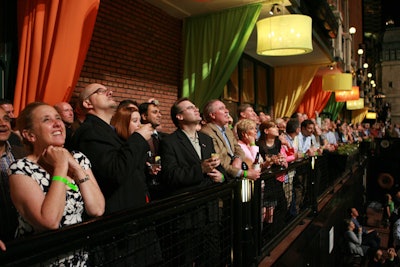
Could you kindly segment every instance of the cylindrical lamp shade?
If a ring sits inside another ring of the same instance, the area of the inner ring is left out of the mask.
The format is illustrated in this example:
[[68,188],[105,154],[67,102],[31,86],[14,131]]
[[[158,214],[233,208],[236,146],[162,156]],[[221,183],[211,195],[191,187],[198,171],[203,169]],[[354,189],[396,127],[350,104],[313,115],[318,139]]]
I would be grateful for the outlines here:
[[359,91],[359,87],[357,86],[353,86],[351,91],[335,91],[335,98],[336,102],[345,102],[351,100],[358,100],[360,96]]
[[325,91],[331,92],[336,91],[348,91],[352,90],[352,74],[348,73],[338,73],[334,74],[327,74],[323,76],[322,81],[322,89]]
[[257,54],[268,56],[286,56],[304,54],[309,53],[313,51],[312,42],[312,21],[311,17],[303,15],[291,14],[289,15],[281,15],[269,17],[261,20],[257,22]]
[[355,110],[364,108],[364,98],[359,98],[358,100],[354,100],[346,101],[346,106],[348,110]]
[[376,119],[377,117],[377,113],[375,112],[368,112],[366,115],[366,119]]

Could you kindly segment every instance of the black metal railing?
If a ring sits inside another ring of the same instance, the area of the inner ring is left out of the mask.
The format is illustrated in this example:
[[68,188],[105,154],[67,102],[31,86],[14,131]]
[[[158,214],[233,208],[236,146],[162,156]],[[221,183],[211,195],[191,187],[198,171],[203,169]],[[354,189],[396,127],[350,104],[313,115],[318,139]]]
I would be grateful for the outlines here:
[[342,172],[347,171],[353,166],[349,163],[345,168],[329,168],[337,165],[337,161],[358,159],[356,151],[353,156],[347,154],[334,156],[326,155],[309,158],[293,163],[286,169],[263,173],[261,179],[249,183],[251,191],[250,198],[246,200],[242,198],[242,181],[233,181],[227,184],[213,186],[201,191],[182,194],[151,203],[142,208],[124,211],[92,220],[76,225],[7,243],[7,251],[0,253],[0,266],[24,266],[58,260],[71,253],[88,253],[91,266],[185,266],[189,265],[210,266],[251,266],[256,264],[264,257],[306,216],[312,216],[321,195],[330,190]]

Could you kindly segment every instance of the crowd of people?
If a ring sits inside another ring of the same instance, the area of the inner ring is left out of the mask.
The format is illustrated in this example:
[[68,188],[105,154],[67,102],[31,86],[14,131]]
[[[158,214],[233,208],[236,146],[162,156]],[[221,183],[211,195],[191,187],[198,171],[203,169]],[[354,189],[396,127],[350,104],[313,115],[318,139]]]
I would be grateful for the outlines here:
[[[171,107],[171,119],[177,129],[169,134],[160,131],[162,118],[158,102],[155,98],[139,104],[135,100],[127,99],[117,103],[113,97],[112,89],[100,84],[95,83],[87,86],[81,91],[74,110],[69,103],[61,102],[53,106],[39,102],[29,103],[16,119],[9,101],[0,102],[0,148],[2,155],[0,192],[2,224],[0,230],[0,239],[5,241],[78,223],[89,218],[137,207],[141,207],[152,201],[174,194],[195,190],[214,184],[222,184],[234,179],[248,179],[252,181],[259,179],[262,172],[287,167],[290,163],[303,158],[321,154],[325,151],[333,151],[341,144],[361,141],[375,135],[369,124],[348,124],[339,120],[334,122],[327,118],[308,119],[305,114],[297,113],[290,117],[276,118],[262,112],[258,115],[250,104],[243,104],[238,107],[238,120],[235,124],[230,113],[222,101],[215,99],[208,101],[202,112],[187,98],[178,99]],[[301,204],[302,192],[291,193],[294,188],[285,188],[282,205],[288,208],[293,201],[298,209]],[[265,209],[265,222],[272,223],[273,209],[278,201],[267,193],[269,186],[265,185]],[[63,264],[84,264],[89,258],[84,250],[62,258]],[[283,189],[288,179],[294,179],[293,175],[278,177],[273,186]],[[0,241],[0,249],[6,250],[5,244]],[[161,258],[154,257],[154,265]]]
[[400,258],[398,255],[400,252],[400,217],[398,212],[400,207],[400,190],[392,196],[389,192],[386,196],[386,203],[383,207],[383,217],[382,226],[385,226],[389,228],[389,232],[387,244],[382,244],[380,235],[377,230],[373,227],[364,226],[365,220],[364,216],[361,217],[357,209],[353,207],[348,210],[349,217],[344,220],[345,229],[344,238],[345,242],[344,246],[345,254],[350,257],[345,257],[345,266],[376,267],[400,267]]

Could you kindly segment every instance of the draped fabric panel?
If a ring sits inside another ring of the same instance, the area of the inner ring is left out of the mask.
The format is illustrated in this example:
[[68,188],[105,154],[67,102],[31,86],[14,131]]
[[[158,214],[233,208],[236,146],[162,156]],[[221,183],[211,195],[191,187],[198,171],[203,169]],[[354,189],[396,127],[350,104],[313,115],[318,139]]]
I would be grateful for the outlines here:
[[207,101],[211,99],[219,98],[223,91],[223,89],[233,71],[237,65],[260,13],[261,9],[261,4],[255,4],[228,10],[209,15],[189,18],[184,22],[184,40],[185,52],[182,96],[187,97],[192,101],[201,109]]
[[368,112],[368,108],[362,108],[364,109],[354,110],[352,112],[352,118],[351,122],[354,124],[358,123],[362,123],[362,122],[366,116],[366,115]]
[[304,113],[310,118],[315,118],[315,112],[321,113],[321,112],[328,102],[331,94],[331,92],[326,92],[322,90],[322,76],[315,76],[310,86],[305,94],[301,103],[297,111],[297,112]]
[[276,118],[287,116],[291,116],[295,112],[299,106],[316,73],[321,65],[309,65],[307,66],[301,65],[297,66],[290,66],[276,67],[274,75],[274,97],[275,101],[274,106],[274,112],[273,116]]
[[88,50],[101,0],[18,0],[18,7],[19,58],[14,100],[14,107],[17,114],[29,103],[35,101],[42,101],[52,105],[61,101],[69,101],[74,87],[78,79]]
[[328,113],[331,114],[331,118],[332,120],[336,120],[340,112],[343,108],[345,104],[345,102],[336,102],[335,100],[335,96],[336,95],[332,94],[331,95],[328,102],[323,111],[324,113]]

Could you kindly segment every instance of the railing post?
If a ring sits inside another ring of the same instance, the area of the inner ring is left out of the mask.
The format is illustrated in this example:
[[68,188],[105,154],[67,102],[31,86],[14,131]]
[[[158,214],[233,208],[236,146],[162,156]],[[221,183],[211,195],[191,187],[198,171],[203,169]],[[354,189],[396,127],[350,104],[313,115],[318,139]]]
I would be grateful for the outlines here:
[[254,240],[254,232],[252,210],[253,198],[252,198],[254,191],[254,181],[247,179],[241,179],[241,198],[242,218],[241,241],[242,254],[243,266],[255,266],[255,262],[256,248]]
[[310,186],[309,190],[310,198],[310,206],[314,217],[315,216],[316,216],[318,212],[317,193],[318,195],[317,179],[318,179],[317,175],[318,171],[317,161],[318,157],[316,156],[311,156],[310,161]]

